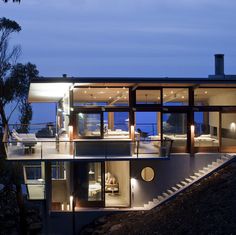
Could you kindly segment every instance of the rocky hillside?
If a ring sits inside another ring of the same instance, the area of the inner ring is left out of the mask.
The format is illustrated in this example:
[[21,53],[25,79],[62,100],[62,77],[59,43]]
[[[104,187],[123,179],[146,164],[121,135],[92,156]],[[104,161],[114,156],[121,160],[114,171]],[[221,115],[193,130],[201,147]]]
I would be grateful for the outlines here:
[[194,185],[189,189],[171,201],[159,207],[149,211],[132,212],[117,214],[97,219],[96,221],[83,229],[80,233],[81,235],[90,234],[110,234],[114,235],[129,234],[159,234],[163,235],[172,234],[220,234],[224,235],[231,234],[236,234],[236,163],[233,163],[206,179]]

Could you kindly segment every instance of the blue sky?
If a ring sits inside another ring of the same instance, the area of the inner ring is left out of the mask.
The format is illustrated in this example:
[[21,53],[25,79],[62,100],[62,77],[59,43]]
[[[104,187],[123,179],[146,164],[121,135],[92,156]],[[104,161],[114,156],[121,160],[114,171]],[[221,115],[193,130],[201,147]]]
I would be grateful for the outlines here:
[[64,72],[70,76],[183,76],[204,77],[214,73],[214,53],[225,53],[225,73],[230,74],[235,74],[236,50],[235,44],[236,34],[236,1],[232,0],[118,0],[29,0],[23,0],[18,4],[0,2],[0,15],[17,21],[22,27],[22,31],[12,39],[12,43],[20,44],[22,48],[21,62],[31,62],[36,64],[42,76],[61,76]]

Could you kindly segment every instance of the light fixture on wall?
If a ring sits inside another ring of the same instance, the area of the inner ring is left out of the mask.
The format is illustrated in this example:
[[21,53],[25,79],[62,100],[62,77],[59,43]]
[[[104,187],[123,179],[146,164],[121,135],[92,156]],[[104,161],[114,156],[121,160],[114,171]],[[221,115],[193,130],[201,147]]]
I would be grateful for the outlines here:
[[74,199],[72,195],[71,195],[69,199],[70,203],[70,210],[74,209],[73,208],[73,201]]
[[233,123],[230,123],[230,131],[232,132],[236,132],[236,123],[235,122],[231,122]]
[[93,172],[91,168],[88,173],[90,174],[88,175],[94,175],[95,174],[94,171]]

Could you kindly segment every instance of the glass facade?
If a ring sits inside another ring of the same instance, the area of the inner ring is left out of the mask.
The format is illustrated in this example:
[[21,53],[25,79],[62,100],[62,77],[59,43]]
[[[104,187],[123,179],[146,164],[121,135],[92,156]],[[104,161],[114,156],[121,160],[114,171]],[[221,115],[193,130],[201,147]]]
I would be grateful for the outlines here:
[[163,105],[168,106],[184,106],[188,105],[189,101],[188,103],[188,89],[184,88],[164,88],[163,91]]
[[222,146],[225,147],[235,147],[236,145],[236,113],[222,113],[221,135],[222,137]]
[[195,134],[194,141],[194,146],[197,147],[218,147],[219,145],[219,112],[195,112],[194,115]]
[[137,89],[136,92],[136,104],[139,105],[152,105],[161,104],[161,91],[157,89],[150,89],[144,90],[146,89]]
[[74,106],[128,106],[129,102],[129,89],[125,87],[115,88],[111,87],[95,88],[88,87],[84,88],[83,87],[79,88],[74,88],[73,91],[73,98]]
[[236,104],[236,89],[234,88],[196,88],[194,92],[194,97],[195,105],[198,106],[235,106]]
[[77,127],[77,136],[82,137],[99,137],[102,135],[101,130],[101,113],[79,113],[76,115]]
[[187,114],[185,113],[164,113],[163,116],[163,121],[162,125],[163,131],[163,138],[167,138],[173,140],[173,146],[176,147],[181,147],[186,146],[187,142]]

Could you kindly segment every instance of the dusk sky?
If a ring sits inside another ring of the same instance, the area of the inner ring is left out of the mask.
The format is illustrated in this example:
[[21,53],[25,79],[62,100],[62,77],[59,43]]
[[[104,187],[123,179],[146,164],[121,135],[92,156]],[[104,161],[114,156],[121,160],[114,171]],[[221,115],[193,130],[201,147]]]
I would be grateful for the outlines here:
[[[230,0],[117,0],[50,0],[46,1],[40,0],[23,0],[18,4],[0,2],[0,15],[17,21],[22,26],[22,31],[13,37],[11,43],[21,44],[22,52],[19,62],[31,62],[36,64],[42,76],[61,76],[64,72],[70,76],[169,76],[179,77],[181,76],[204,77],[214,73],[214,53],[225,53],[225,73],[234,75],[236,71],[234,67],[236,60],[236,13],[236,0]],[[35,113],[34,122],[38,121]]]

